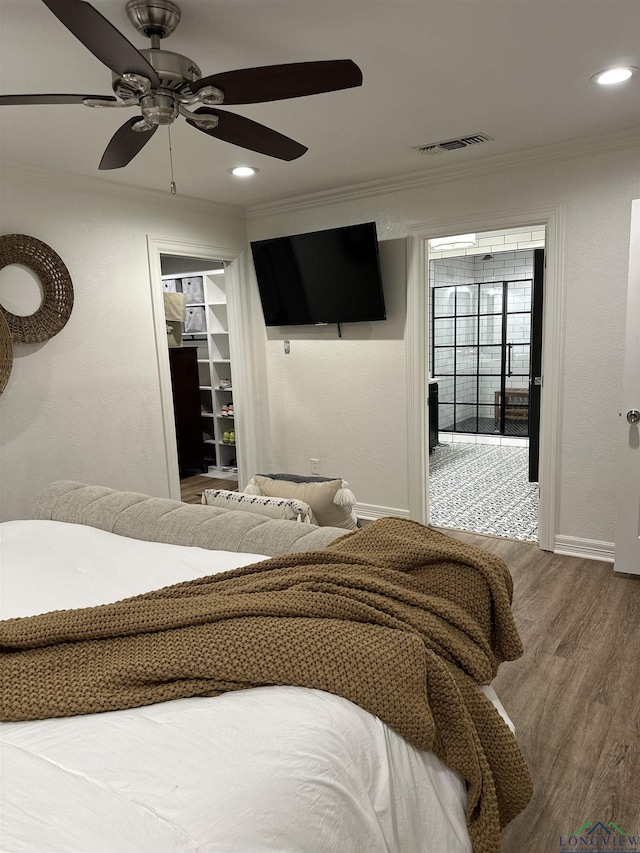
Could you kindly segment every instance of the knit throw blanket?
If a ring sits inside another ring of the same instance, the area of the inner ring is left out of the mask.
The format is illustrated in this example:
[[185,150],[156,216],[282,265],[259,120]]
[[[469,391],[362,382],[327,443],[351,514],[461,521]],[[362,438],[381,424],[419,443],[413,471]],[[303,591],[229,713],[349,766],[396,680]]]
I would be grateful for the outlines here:
[[135,707],[183,697],[206,696],[262,685],[292,685],[315,688],[345,697],[377,716],[420,749],[431,750],[467,781],[467,824],[475,853],[500,853],[500,829],[524,808],[532,794],[529,772],[513,735],[478,685],[491,683],[500,662],[520,657],[522,649],[511,611],[512,581],[506,565],[495,556],[412,521],[386,517],[341,538],[322,551],[284,555],[224,573],[174,585],[111,604],[8,620],[0,623],[0,718],[6,721],[40,719]]

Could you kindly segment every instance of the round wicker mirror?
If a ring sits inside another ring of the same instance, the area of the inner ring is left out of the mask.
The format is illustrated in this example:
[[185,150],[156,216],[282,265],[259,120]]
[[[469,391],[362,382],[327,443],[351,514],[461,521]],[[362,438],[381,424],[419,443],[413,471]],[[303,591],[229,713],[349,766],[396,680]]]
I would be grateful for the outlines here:
[[21,264],[31,269],[39,278],[43,286],[44,298],[39,308],[32,315],[22,316],[12,313],[0,306],[10,332],[11,340],[20,343],[35,343],[45,341],[56,335],[66,324],[71,314],[74,299],[72,282],[67,268],[57,253],[46,244],[33,237],[20,234],[11,234],[0,237],[0,269],[12,264]]

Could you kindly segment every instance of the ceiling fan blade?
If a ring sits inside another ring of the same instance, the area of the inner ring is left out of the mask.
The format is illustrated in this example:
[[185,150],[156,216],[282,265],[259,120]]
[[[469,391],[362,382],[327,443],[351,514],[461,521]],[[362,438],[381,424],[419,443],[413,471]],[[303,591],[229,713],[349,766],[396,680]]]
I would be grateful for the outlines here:
[[20,105],[53,104],[81,104],[86,99],[97,99],[105,101],[117,101],[117,98],[113,96],[93,95],[87,94],[82,95],[62,94],[29,94],[27,95],[8,95],[0,96],[0,105]]
[[359,86],[362,84],[362,73],[357,65],[351,60],[336,60],[294,63],[237,70],[212,75],[189,84],[192,91],[196,92],[204,86],[214,86],[224,92],[224,105],[257,103],[305,96]]
[[209,135],[238,146],[279,159],[290,161],[302,156],[308,149],[299,143],[257,122],[236,114],[209,108],[200,108],[193,114],[217,116],[219,120],[218,125],[209,131],[200,127],[192,121],[187,119],[189,124]]
[[147,131],[135,131],[131,128],[142,119],[139,115],[124,123],[115,133],[105,150],[99,165],[99,170],[107,170],[121,168],[125,166],[137,155],[150,139],[157,129],[157,124]]
[[160,81],[154,69],[127,38],[85,0],[42,0],[45,4],[70,32],[102,62],[120,77],[125,73],[134,73],[149,79],[153,87],[160,87]]

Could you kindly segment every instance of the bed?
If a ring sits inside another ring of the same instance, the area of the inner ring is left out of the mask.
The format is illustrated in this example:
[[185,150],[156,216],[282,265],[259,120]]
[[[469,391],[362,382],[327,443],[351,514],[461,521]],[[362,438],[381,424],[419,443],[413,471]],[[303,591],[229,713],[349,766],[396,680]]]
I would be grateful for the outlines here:
[[[465,782],[430,751],[418,749],[374,715],[341,696],[308,687],[269,685],[210,697],[194,696],[129,709],[1,724],[1,850],[29,852],[220,851],[225,853],[367,851],[472,853],[465,815],[467,796]],[[320,529],[291,522],[247,518],[235,513],[67,482],[54,484],[37,503],[34,520],[7,522],[0,526],[2,539],[1,618],[9,619],[62,609],[91,607],[251,564],[279,553],[314,551],[345,535],[343,530]],[[513,731],[512,725],[491,687],[481,688]]]

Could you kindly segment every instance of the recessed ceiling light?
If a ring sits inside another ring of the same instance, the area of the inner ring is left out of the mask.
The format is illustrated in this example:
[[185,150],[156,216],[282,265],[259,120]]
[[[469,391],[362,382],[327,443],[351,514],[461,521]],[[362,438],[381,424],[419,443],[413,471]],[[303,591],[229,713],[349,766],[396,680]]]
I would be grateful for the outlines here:
[[248,177],[253,175],[258,172],[258,168],[247,166],[239,166],[229,170],[232,175],[239,177]]
[[640,70],[636,67],[630,66],[622,66],[604,70],[592,76],[591,81],[603,85],[611,85],[623,82],[630,78]]

